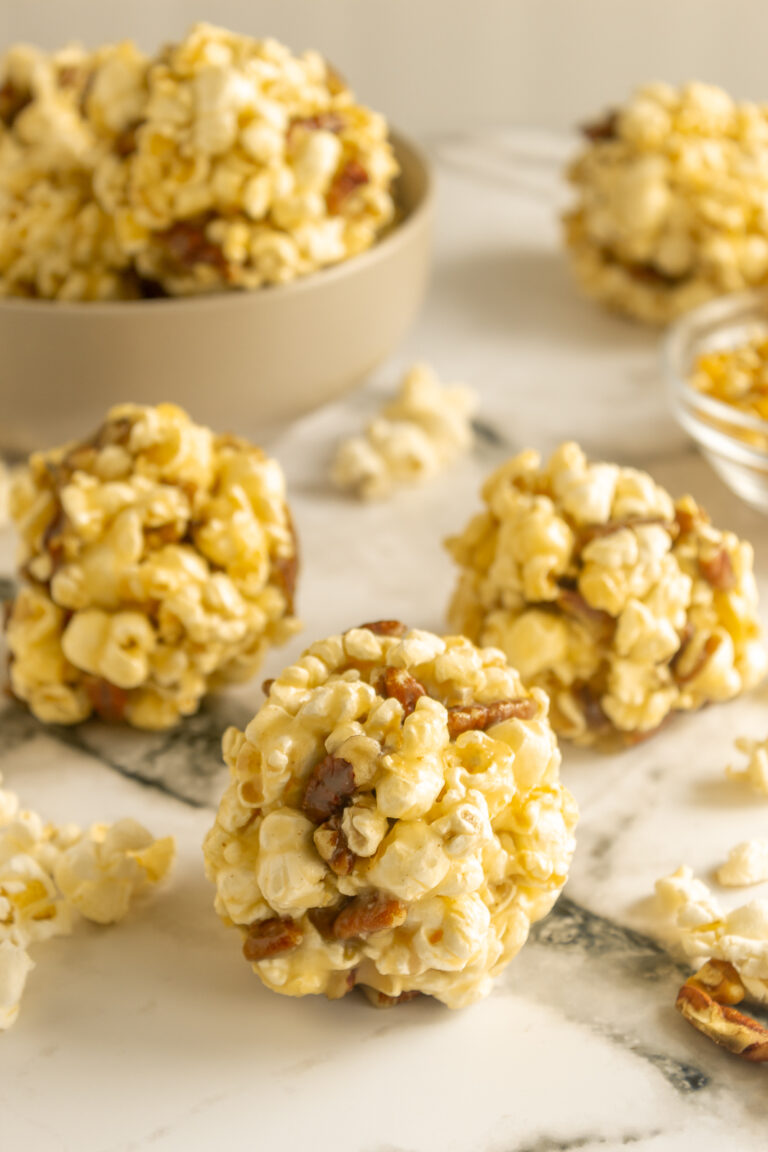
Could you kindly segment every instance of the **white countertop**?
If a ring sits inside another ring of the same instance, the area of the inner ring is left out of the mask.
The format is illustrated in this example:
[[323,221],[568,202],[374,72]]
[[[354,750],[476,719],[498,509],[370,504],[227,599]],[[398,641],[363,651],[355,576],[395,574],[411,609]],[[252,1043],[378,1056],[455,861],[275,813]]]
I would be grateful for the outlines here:
[[[174,833],[180,852],[172,879],[115,929],[80,928],[74,936],[38,946],[18,1024],[0,1038],[0,1151],[5,1152],[196,1152],[226,1145],[242,1152],[558,1152],[630,1147],[655,1152],[765,1149],[766,1070],[731,1059],[690,1029],[672,1009],[683,971],[653,940],[656,927],[648,900],[655,880],[687,861],[707,879],[736,841],[765,834],[768,804],[723,777],[735,735],[768,732],[768,691],[673,723],[648,743],[614,757],[564,750],[563,776],[581,804],[577,854],[565,896],[483,1003],[458,1014],[422,1001],[376,1013],[361,996],[334,1003],[278,997],[262,988],[241,957],[237,936],[219,925],[199,848],[222,782],[217,740],[224,725],[254,710],[261,694],[254,684],[164,737],[89,726],[70,732],[49,733],[13,704],[0,713],[0,770],[25,803],[53,818],[80,822],[134,815],[158,834]],[[645,464],[675,493],[692,490],[715,518],[754,541],[764,600],[768,607],[768,522],[738,503],[690,449],[667,415],[653,334],[603,314],[576,296],[558,252],[553,194],[532,192],[507,164],[480,180],[458,170],[456,149],[440,170],[437,252],[431,296],[407,345],[370,388],[301,422],[271,445],[287,472],[304,557],[299,607],[306,629],[287,649],[272,653],[263,675],[273,675],[311,640],[369,618],[394,616],[439,631],[455,574],[440,542],[475,510],[480,479],[505,453],[486,445],[440,480],[375,507],[349,503],[328,490],[325,467],[338,435],[357,427],[374,405],[376,388],[393,385],[397,369],[417,357],[480,390],[483,421],[495,425],[511,446],[549,447],[572,436],[603,456]],[[0,573],[10,573],[11,536],[0,533]]]

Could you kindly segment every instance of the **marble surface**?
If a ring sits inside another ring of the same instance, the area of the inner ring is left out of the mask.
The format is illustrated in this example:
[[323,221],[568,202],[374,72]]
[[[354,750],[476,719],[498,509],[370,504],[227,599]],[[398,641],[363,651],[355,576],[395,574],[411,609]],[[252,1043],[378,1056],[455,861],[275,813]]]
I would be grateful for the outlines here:
[[[0,711],[0,770],[25,803],[56,819],[82,822],[131,815],[178,840],[179,858],[171,881],[114,929],[81,928],[75,936],[39,946],[18,1024],[0,1038],[0,1149],[40,1152],[197,1152],[224,1142],[237,1148],[355,1152],[555,1152],[633,1148],[649,1152],[765,1149],[766,1071],[728,1058],[689,1028],[672,1008],[685,969],[661,947],[650,897],[655,880],[687,861],[707,878],[735,842],[766,833],[768,805],[723,776],[735,735],[768,732],[768,691],[669,725],[652,741],[615,757],[564,750],[563,775],[582,806],[577,855],[566,893],[485,1002],[458,1015],[426,1001],[376,1013],[363,999],[294,1001],[264,991],[242,960],[236,940],[216,919],[199,849],[223,781],[218,750],[221,729],[253,711],[261,695],[256,685],[217,700],[176,734],[151,736],[88,725],[74,731],[46,730],[13,704]],[[439,213],[435,273],[427,306],[407,345],[365,390],[302,421],[270,445],[286,468],[303,551],[300,609],[306,631],[287,648],[271,655],[263,675],[273,675],[312,639],[372,617],[394,616],[439,631],[454,574],[440,542],[476,509],[480,478],[511,449],[579,437],[596,453],[648,465],[673,492],[695,491],[715,518],[754,540],[764,600],[768,607],[768,522],[738,503],[688,447],[667,413],[654,335],[598,312],[575,296],[557,248],[556,208],[561,195],[548,157],[532,153],[526,136],[443,143],[439,168]],[[434,483],[370,508],[347,502],[328,489],[327,463],[338,435],[359,426],[402,365],[417,357],[430,359],[445,376],[475,385],[482,397],[481,418],[502,441],[480,440],[475,454]],[[0,532],[0,574],[11,573],[12,539]]]

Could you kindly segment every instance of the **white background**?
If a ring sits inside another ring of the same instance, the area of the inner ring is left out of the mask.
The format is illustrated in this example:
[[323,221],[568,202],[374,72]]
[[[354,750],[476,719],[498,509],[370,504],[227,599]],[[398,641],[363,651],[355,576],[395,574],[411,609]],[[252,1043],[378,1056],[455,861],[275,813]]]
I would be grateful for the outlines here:
[[130,36],[147,48],[180,35],[193,20],[206,19],[257,35],[273,34],[296,49],[314,47],[326,54],[354,86],[360,97],[412,133],[439,132],[503,123],[564,128],[621,97],[639,81],[657,78],[677,82],[696,77],[721,84],[741,98],[768,100],[768,6],[760,0],[206,0],[0,0],[0,44],[26,39],[51,47],[76,37],[90,44]]

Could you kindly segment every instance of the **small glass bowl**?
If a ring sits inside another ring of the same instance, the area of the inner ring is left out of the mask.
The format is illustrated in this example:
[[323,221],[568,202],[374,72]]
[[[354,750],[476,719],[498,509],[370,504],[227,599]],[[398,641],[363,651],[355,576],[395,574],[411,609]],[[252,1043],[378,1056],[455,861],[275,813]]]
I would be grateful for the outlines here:
[[694,439],[714,469],[733,492],[760,511],[768,512],[768,421],[741,411],[729,404],[706,395],[691,386],[690,379],[696,360],[701,354],[735,347],[755,337],[768,337],[768,291],[753,291],[715,299],[687,313],[670,328],[663,342],[663,366],[675,417],[684,430]]

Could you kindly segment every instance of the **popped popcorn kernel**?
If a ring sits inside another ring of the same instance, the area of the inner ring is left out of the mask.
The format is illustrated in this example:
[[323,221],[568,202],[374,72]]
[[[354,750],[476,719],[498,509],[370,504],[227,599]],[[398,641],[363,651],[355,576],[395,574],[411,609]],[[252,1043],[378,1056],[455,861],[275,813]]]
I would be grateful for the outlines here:
[[320,993],[335,999],[360,985],[379,1005],[425,993],[456,1009],[487,995],[493,979],[524,944],[531,924],[549,912],[565,882],[574,846],[575,802],[559,781],[560,756],[542,691],[528,691],[498,650],[478,649],[462,636],[437,637],[390,620],[368,624],[315,644],[270,684],[266,701],[243,733],[230,729],[222,744],[231,779],[204,845],[207,875],[216,887],[215,907],[225,923],[239,929],[245,957],[268,988],[289,995]]
[[743,770],[730,765],[726,767],[726,775],[732,779],[745,782],[757,793],[768,795],[768,737],[762,740],[751,739],[744,737],[739,737],[735,742],[736,749],[747,756],[747,764]]
[[74,825],[57,826],[44,821],[37,813],[19,808],[17,795],[0,787],[0,1031],[8,1028],[16,1021],[28,974],[35,966],[27,950],[39,942],[72,932],[78,915],[95,923],[112,924],[124,918],[136,894],[163,880],[170,870],[176,852],[172,836],[157,841],[138,823],[127,818],[112,825],[95,825],[85,833]]
[[279,465],[250,444],[194,424],[181,409],[167,404],[152,408],[125,404],[111,410],[101,428],[88,440],[32,456],[13,484],[10,510],[21,536],[20,573],[24,582],[11,606],[6,626],[12,691],[45,723],[73,724],[94,715],[148,729],[163,729],[196,712],[205,693],[226,682],[246,680],[256,672],[269,645],[282,642],[299,627],[292,610],[298,563],[295,537]]
[[483,489],[484,511],[472,519],[462,535],[449,539],[446,546],[461,570],[449,610],[449,624],[478,643],[500,648],[528,684],[542,687],[550,694],[553,726],[562,735],[586,745],[620,736],[626,741],[653,731],[672,713],[730,699],[761,681],[768,659],[761,639],[751,545],[713,527],[704,511],[687,495],[676,502],[644,472],[590,461],[575,443],[565,443],[543,464],[537,453],[526,452],[510,460],[489,477]]
[[405,374],[395,399],[384,406],[362,435],[350,437],[339,444],[331,469],[331,477],[336,486],[363,500],[374,500],[389,496],[397,487],[420,483],[440,472],[471,447],[473,439],[471,419],[476,407],[476,398],[471,389],[458,385],[442,386],[433,370],[426,364],[416,364]]
[[602,121],[584,127],[587,144],[567,172],[577,200],[564,219],[565,239],[574,273],[584,292],[612,308],[651,324],[663,324],[709,298],[763,284],[768,276],[768,219],[764,210],[768,185],[768,106],[736,103],[721,89],[693,82],[677,89],[657,84],[643,86]]

